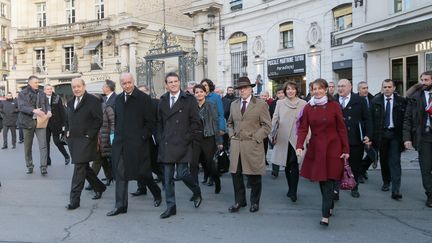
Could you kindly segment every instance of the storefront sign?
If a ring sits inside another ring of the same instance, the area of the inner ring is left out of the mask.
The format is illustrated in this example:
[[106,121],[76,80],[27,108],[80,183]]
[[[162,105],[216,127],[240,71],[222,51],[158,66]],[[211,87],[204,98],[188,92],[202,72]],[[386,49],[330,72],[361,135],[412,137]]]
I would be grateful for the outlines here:
[[432,40],[428,40],[430,41],[425,41],[415,44],[415,51],[417,52],[421,52],[428,51],[432,50]]
[[283,76],[296,75],[300,75],[305,73],[306,71],[305,56],[303,53],[302,55],[298,55],[292,56],[273,59],[268,60],[268,77],[271,78]]
[[346,60],[335,62],[332,63],[332,67],[334,71],[339,70],[347,69],[351,69],[352,67],[352,60],[350,59],[348,60]]

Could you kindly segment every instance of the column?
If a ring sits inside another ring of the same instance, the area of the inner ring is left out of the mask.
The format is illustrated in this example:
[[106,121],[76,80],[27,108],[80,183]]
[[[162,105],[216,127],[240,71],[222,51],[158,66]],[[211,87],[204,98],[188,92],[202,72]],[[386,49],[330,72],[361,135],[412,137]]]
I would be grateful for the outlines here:
[[307,86],[310,82],[312,82],[316,79],[321,78],[321,51],[316,51],[308,53],[307,57],[306,78],[307,78],[306,83]]
[[211,29],[206,33],[207,35],[207,39],[208,43],[207,44],[207,61],[208,59],[207,66],[207,77],[217,83],[217,63],[216,48],[217,44],[216,39],[216,29]]
[[127,67],[129,63],[129,45],[127,44],[122,44],[120,48],[121,48],[120,53],[121,70],[124,71],[125,67]]
[[203,47],[203,32],[199,31],[195,31],[195,49],[198,53],[197,58],[197,60],[199,64],[196,66],[195,67],[195,81],[199,82],[204,78],[205,72],[204,74],[205,66],[201,66],[206,64],[203,62],[204,58]]
[[138,43],[132,43],[130,44],[129,45],[129,72],[131,73],[135,80],[137,80],[136,73],[137,64],[136,62],[137,44]]

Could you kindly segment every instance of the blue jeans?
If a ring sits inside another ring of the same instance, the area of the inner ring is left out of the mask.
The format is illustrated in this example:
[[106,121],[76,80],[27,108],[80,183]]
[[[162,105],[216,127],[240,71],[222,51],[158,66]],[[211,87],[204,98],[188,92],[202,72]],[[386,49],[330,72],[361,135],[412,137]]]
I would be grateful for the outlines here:
[[175,185],[173,175],[174,177],[174,171],[176,165],[177,169],[177,178],[181,179],[186,186],[192,191],[194,196],[197,195],[201,195],[200,188],[198,184],[194,179],[191,174],[187,163],[164,163],[164,168],[165,188],[165,192],[167,208],[174,207],[176,205],[175,196]]

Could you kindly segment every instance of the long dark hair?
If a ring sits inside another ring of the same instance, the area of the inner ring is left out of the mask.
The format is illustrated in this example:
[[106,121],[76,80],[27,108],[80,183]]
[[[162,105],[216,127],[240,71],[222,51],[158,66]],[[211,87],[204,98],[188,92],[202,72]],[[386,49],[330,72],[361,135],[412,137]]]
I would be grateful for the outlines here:
[[[324,90],[328,90],[328,83],[325,79],[319,78],[312,82],[313,85],[316,85],[320,87],[326,89]],[[328,99],[328,101],[333,101],[335,100],[333,96],[334,95],[332,95],[327,92],[326,95]]]

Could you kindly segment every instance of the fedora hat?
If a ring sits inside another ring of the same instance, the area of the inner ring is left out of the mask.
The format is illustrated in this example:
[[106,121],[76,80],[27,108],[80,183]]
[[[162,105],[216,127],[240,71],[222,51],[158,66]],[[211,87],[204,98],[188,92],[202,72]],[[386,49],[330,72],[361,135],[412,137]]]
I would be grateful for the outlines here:
[[252,84],[248,77],[240,77],[237,83],[237,87],[236,85],[235,89],[239,89],[243,87],[249,86],[251,87],[255,87],[255,84]]

